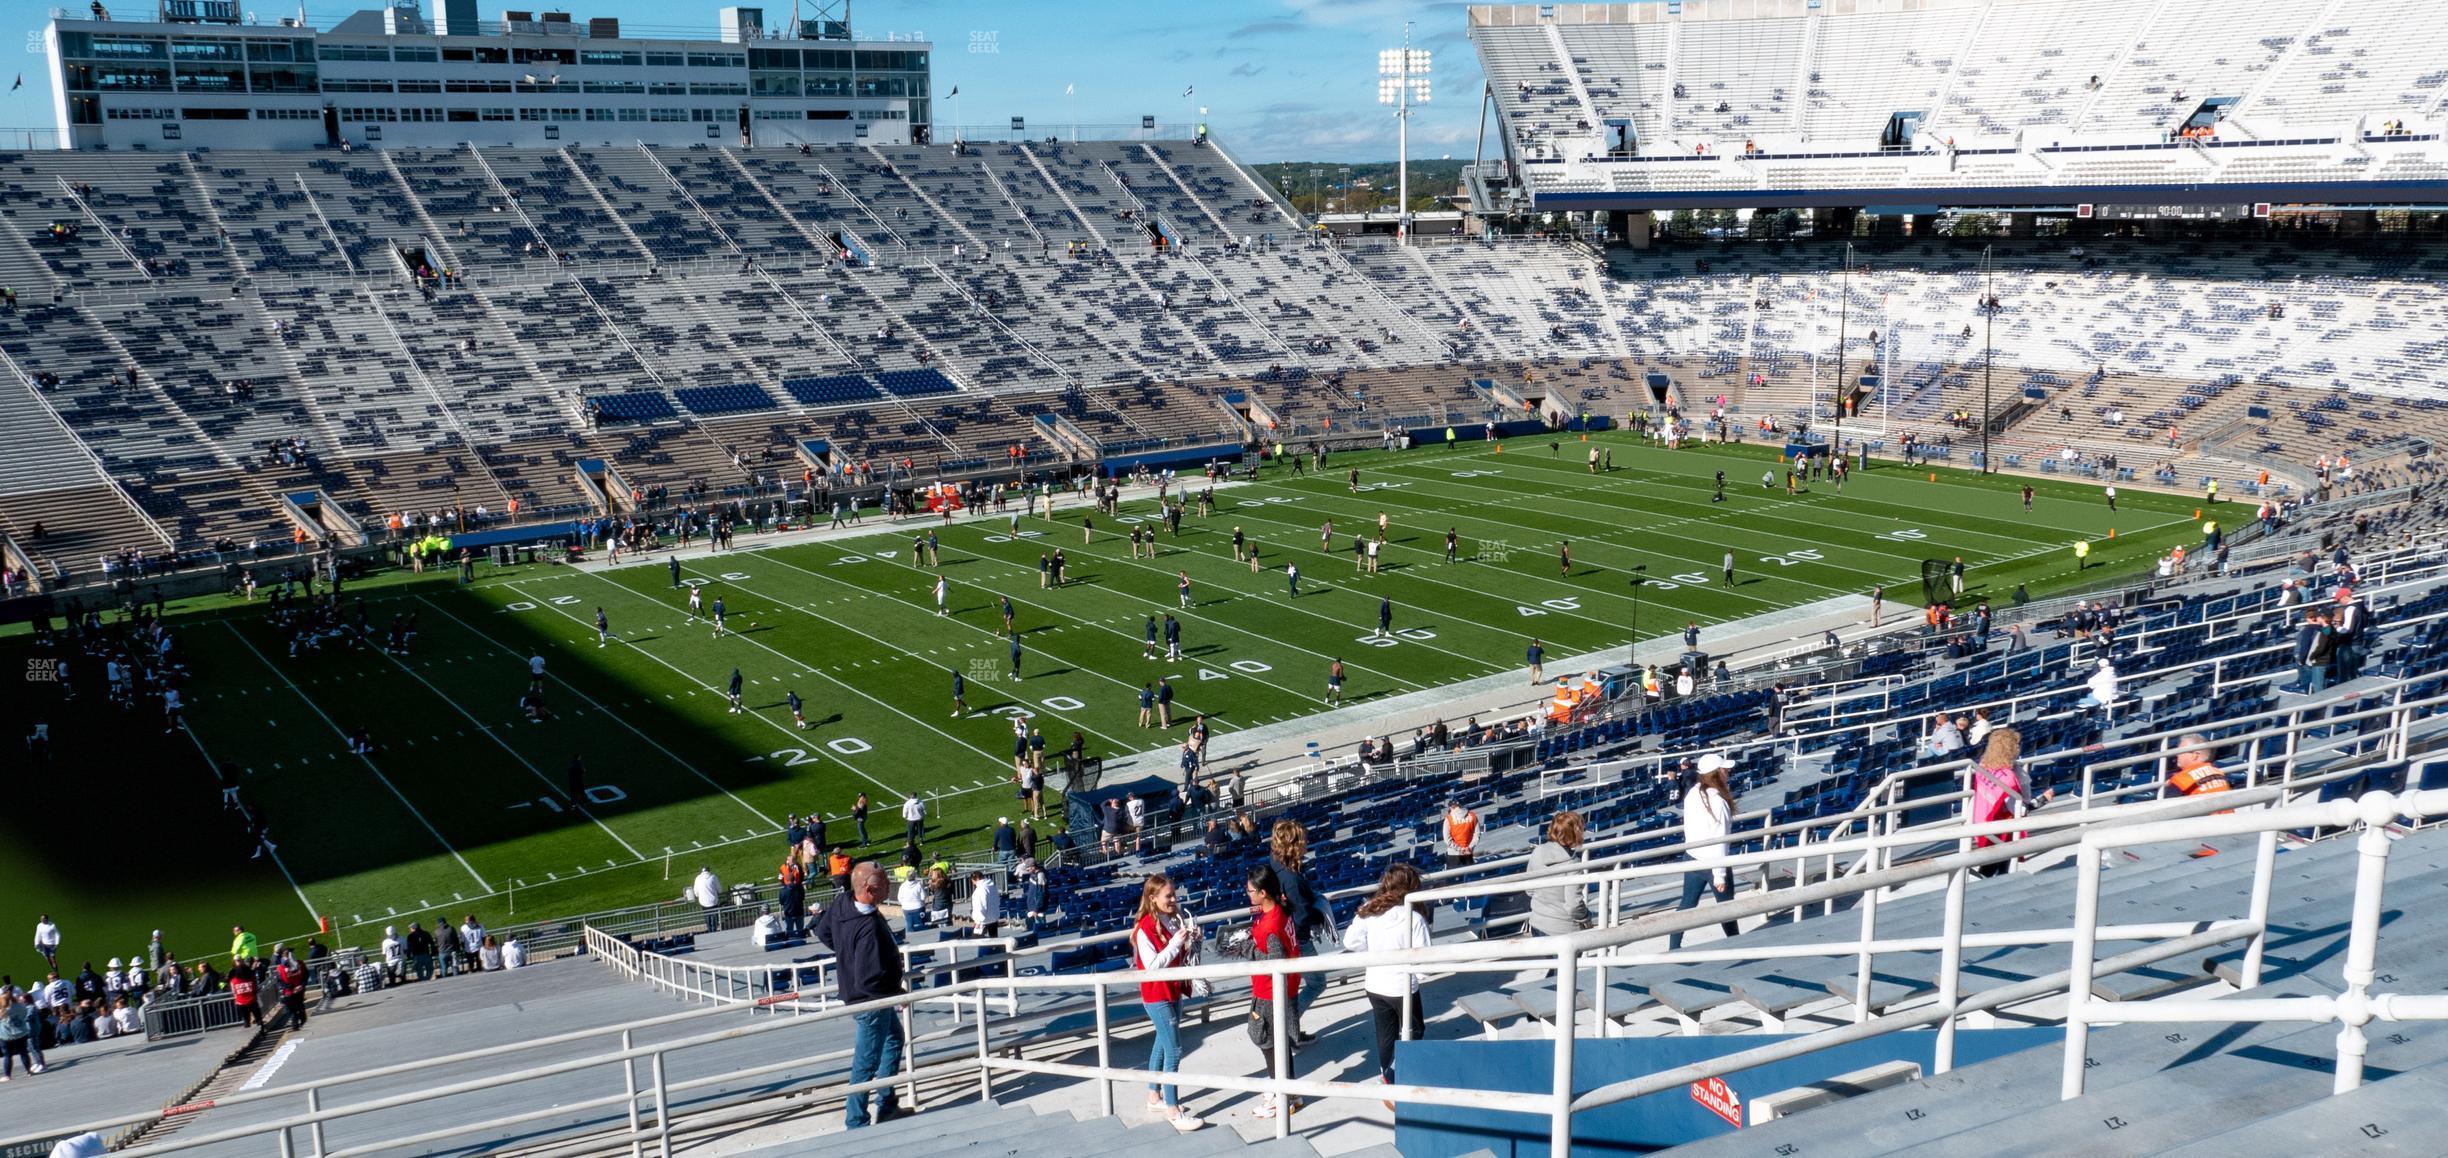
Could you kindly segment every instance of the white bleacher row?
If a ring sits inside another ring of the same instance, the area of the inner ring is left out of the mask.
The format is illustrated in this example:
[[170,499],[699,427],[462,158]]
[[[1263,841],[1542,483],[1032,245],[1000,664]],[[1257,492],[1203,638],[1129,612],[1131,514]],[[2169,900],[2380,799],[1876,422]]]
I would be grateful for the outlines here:
[[[1731,395],[1750,374],[1803,404],[1810,353],[1832,354],[1825,262],[1731,251],[1705,276],[1667,255],[1619,257],[1603,277],[1584,250],[1537,245],[1346,253],[1312,238],[1220,150],[1184,144],[1087,143],[797,151],[592,149],[199,154],[112,160],[63,154],[0,156],[0,273],[24,304],[0,323],[0,342],[25,372],[61,376],[48,401],[117,477],[144,481],[140,502],[194,530],[278,528],[255,451],[275,437],[306,436],[327,467],[311,479],[378,510],[448,487],[433,451],[475,471],[471,493],[576,500],[560,469],[572,454],[604,453],[578,421],[583,397],[710,386],[765,409],[731,423],[783,458],[795,433],[876,432],[894,454],[959,457],[997,443],[986,431],[1022,404],[888,407],[880,417],[790,400],[790,379],[941,366],[964,392],[1028,393],[1105,439],[1208,437],[1229,428],[1208,388],[1172,384],[1268,370],[1413,370],[1449,388],[1454,362],[1591,360],[1628,385],[1626,361]],[[2140,428],[2262,401],[2349,429],[2402,427],[2389,399],[2423,395],[2439,362],[2442,306],[2429,266],[2265,245],[2210,258],[2102,248],[2095,270],[2058,251],[2030,250],[2001,265],[2000,363],[2076,382],[2092,367],[2175,386],[2149,405],[2121,403]],[[1922,366],[1963,366],[1967,253],[1921,248],[1856,276],[1855,338],[1887,328],[1897,379],[1924,381],[1915,413],[1937,414],[1958,382]],[[686,429],[656,434],[631,473],[683,480],[680,463],[727,459]],[[417,261],[464,278],[428,298],[401,277]],[[2382,401],[2346,414],[2339,390],[2376,391]],[[231,406],[223,385],[254,381],[253,402]],[[211,497],[211,514],[180,513],[189,492]],[[1318,396],[1330,413],[1359,403],[1329,391]],[[841,262],[839,244],[864,249],[873,262]],[[75,238],[49,237],[49,222],[78,224]],[[1301,385],[1266,390],[1298,408]],[[2374,148],[2383,171],[2409,161]]]
[[[2337,0],[2308,6],[2269,0],[1913,0],[1869,0],[1821,5],[1814,0],[1723,0],[1671,9],[1647,4],[1474,8],[1470,30],[1516,159],[1577,161],[1612,144],[1603,122],[1629,121],[1644,157],[1742,153],[1747,142],[1766,152],[1875,153],[1896,114],[1916,114],[1930,167],[1946,168],[1941,142],[2022,148],[2162,141],[2215,98],[2225,102],[2218,115],[2249,137],[2348,139],[2395,119],[2426,125],[2448,90],[2448,30],[2422,0]],[[1683,189],[1746,184],[1737,173],[1702,181],[1682,166],[1610,170],[1529,168],[1541,189]],[[1864,186],[1878,177],[1847,158],[1822,158],[1789,175],[1819,187]],[[2186,171],[2178,157],[2139,155],[2127,159],[2137,176],[2163,178]],[[2060,176],[2029,164],[2017,175],[2034,184],[2057,184]]]

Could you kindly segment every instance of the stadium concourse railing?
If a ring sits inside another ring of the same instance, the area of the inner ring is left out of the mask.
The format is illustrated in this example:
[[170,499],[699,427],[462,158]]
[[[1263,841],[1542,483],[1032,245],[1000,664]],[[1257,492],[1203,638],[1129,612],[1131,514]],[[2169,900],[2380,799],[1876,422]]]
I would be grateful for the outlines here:
[[[831,957],[789,959],[777,964],[720,965],[644,950],[619,937],[591,927],[585,930],[583,943],[589,956],[629,977],[694,1003],[739,1005],[758,1010],[778,1010],[799,1013],[825,1008],[834,1003],[831,983],[835,962]],[[1001,964],[1004,977],[1018,976],[1019,937],[966,937],[901,947],[906,976],[922,978],[946,972],[967,972]],[[1017,991],[1005,990],[1005,1015],[1017,1014]],[[962,1009],[955,1004],[956,1021]]]
[[[1251,792],[1291,803],[1318,794],[1334,794],[1362,784],[1427,775],[1464,776],[1475,769],[1454,759],[1504,760],[1532,747],[1542,735],[1423,757],[1403,757],[1385,765],[1367,766],[1350,755],[1314,761],[1251,779]],[[2243,652],[2154,669],[2133,678],[2157,679],[2206,668],[2212,673],[2215,692],[2245,682],[2274,678],[2266,672],[2229,680],[2227,671],[2236,661],[2291,653],[2292,643],[2279,643]],[[1730,756],[1755,747],[1784,747],[1800,753],[1803,746],[1849,733],[1868,733],[1897,725],[1895,720],[1883,718],[1773,736],[1709,749]],[[2140,629],[2146,637],[2184,631],[2215,633],[2217,626],[2277,615],[2283,619],[2292,609],[2269,604],[2209,620]],[[1950,714],[1967,714],[1978,707],[2006,715],[1995,723],[2011,723],[2024,705],[2065,695],[2071,687],[2053,687],[1985,703],[1949,709]],[[1601,706],[1601,713],[1571,726],[1602,723],[1645,708],[1637,695],[1624,695]],[[1561,774],[1656,763],[1665,757],[1647,756],[1626,760],[1558,769]],[[2366,587],[2367,594],[2403,588],[2435,578],[2426,568],[2379,587]],[[1928,641],[1909,624],[1898,629],[1906,647]],[[2447,612],[2385,625],[2390,628],[2437,621]],[[2120,646],[2142,646],[2122,636]],[[1980,664],[2010,662],[2004,656]],[[1525,701],[1521,708],[1544,701]],[[1679,753],[1677,759],[1699,754]],[[1511,718],[1499,716],[1499,725]]]
[[[991,1097],[998,1075],[1031,1074],[1097,1082],[1101,1112],[1114,1112],[1114,1083],[1166,1082],[1201,1089],[1461,1107],[1546,1117],[1552,1154],[1567,1158],[1577,1113],[1871,1037],[1934,1025],[1938,1028],[1937,1073],[1953,1068],[1953,1028],[1963,1016],[2066,992],[2069,985],[2238,942],[2258,945],[2264,936],[2271,851],[2280,831],[2382,816],[2448,814],[2448,791],[2401,801],[2383,791],[2343,809],[2330,806],[2270,807],[2280,790],[2265,788],[2074,815],[1939,828],[1844,842],[1843,853],[2029,831],[2025,839],[1797,888],[1806,903],[1828,903],[1928,880],[1945,880],[1955,915],[1939,938],[1879,942],[1822,942],[1821,956],[1935,945],[1943,954],[1941,999],[1930,1006],[1876,1016],[1575,1095],[1575,1032],[1558,1032],[1549,1087],[1528,1091],[1292,1078],[1284,1002],[1274,1006],[1274,1053],[1266,1073],[1156,1073],[1114,1063],[1113,990],[1133,1002],[1139,983],[1160,980],[1243,981],[1391,966],[1431,973],[1552,972],[1560,1011],[1577,1011],[1582,972],[1641,961],[1672,964],[1733,950],[1633,951],[1632,946],[1668,934],[1779,910],[1786,901],[1765,895],[1552,938],[1439,946],[1406,951],[1198,965],[1155,971],[1050,975],[973,981],[639,1045],[636,1032],[740,1010],[726,1005],[217,1099],[219,1110],[277,1099],[303,1102],[303,1112],[220,1130],[191,1129],[123,1153],[161,1154],[250,1140],[295,1156],[301,1130],[317,1158],[503,1137],[520,1127],[590,1111],[589,1135],[624,1137],[634,1153],[671,1154],[674,1131],[745,1112],[770,1114],[776,1096],[856,1093],[901,1086],[915,1108],[921,1081],[975,1079],[980,1097]],[[2197,839],[2199,834],[2263,833],[2252,911],[2240,918],[2170,924],[1966,935],[1959,918],[1962,896],[1973,870],[2117,836],[2124,825],[2149,840]],[[694,1053],[770,1033],[807,1033],[871,1011],[899,1011],[947,998],[974,1002],[978,1016],[962,1046],[956,1033],[930,1035],[938,1060],[864,1083],[809,1071],[845,1059],[849,1050],[816,1048],[778,1062],[740,1067]],[[1093,1064],[1026,1058],[1011,1040],[997,1046],[988,1007],[990,993],[1007,987],[1034,993],[1086,993],[1094,1004],[1094,1029],[1070,1031],[1072,1045],[1096,1052]],[[1967,944],[2094,944],[2102,937],[2145,944],[2105,961],[2074,960],[2068,969],[1962,998],[1953,988]],[[465,1073],[477,1061],[618,1035],[620,1047],[537,1066],[341,1105],[326,1105],[334,1090],[368,1080]],[[452,1112],[448,1099],[611,1067],[622,1073],[601,1095],[575,1098],[556,1088],[551,1106],[482,1118]],[[326,1129],[357,1115],[407,1108],[443,1127],[329,1146]],[[2368,870],[2358,878],[2357,911],[2376,911],[2383,875]],[[2356,924],[2349,962],[2371,962],[2376,920]],[[711,1076],[673,1081],[675,1054],[714,1071]],[[135,1113],[78,1127],[105,1131],[157,1116]],[[2349,1001],[2361,996],[2369,975],[2349,973]],[[2257,953],[2242,978],[2257,984]],[[1277,1137],[1290,1134],[1287,1114],[1276,1120]],[[2253,1010],[2238,1009],[2228,1016],[2258,1021]],[[2388,852],[2383,839],[2368,846],[2377,858]],[[2140,1002],[2115,1010],[2126,1021]]]
[[[2247,751],[2237,771],[2246,786],[2297,790],[2356,772],[2299,775],[2296,766],[2315,757],[2352,758],[2407,759],[2415,723],[2448,705],[2448,694],[2407,701],[2403,692],[2415,682],[2407,679],[2379,689],[2232,718],[2215,726],[2195,724],[2089,745],[2076,754],[2083,762],[2080,786],[2070,803],[2077,812],[2163,792],[2183,737],[2210,734],[2213,749],[2243,745]],[[1622,881],[1681,873],[1638,863],[1684,857],[1696,846],[1761,844],[1776,851],[1760,854],[1759,864],[1795,863],[1794,881],[1807,879],[1807,860],[1824,857],[1829,842],[1899,830],[1898,816],[1969,799],[1972,761],[1948,759],[1896,771],[1865,791],[1863,801],[1843,814],[1746,827],[1773,818],[1774,808],[1733,814],[1734,832],[1703,842],[1659,842],[1658,833],[1630,833],[1586,842],[1576,874],[1595,874],[1588,884],[1614,883],[1598,911],[1618,913],[1631,903]],[[1461,899],[1571,884],[1561,874],[1536,880],[1520,877],[1435,888],[1418,894],[1425,899]],[[1671,779],[1682,755],[1657,755],[1588,766],[1591,784],[1603,786],[1615,775],[1645,770],[1653,780]],[[2028,770],[2070,758],[2067,753],[2024,754],[2019,764]],[[2270,740],[2285,740],[2273,783],[2261,746]],[[1929,792],[1936,781],[1952,781],[1952,791]],[[2101,759],[2101,753],[2132,748],[2132,755]],[[1599,853],[1628,845],[1648,845],[1610,856]],[[1823,876],[1834,876],[1840,870],[1831,862],[1823,865]],[[1495,863],[1509,867],[1526,863],[1526,857]],[[2378,707],[2354,708],[2365,699],[2379,700]],[[2321,733],[2308,744],[2302,741],[2306,732]],[[1747,744],[1717,750],[1737,753]]]
[[[1730,855],[1715,863],[1736,873],[1791,864],[1795,884],[1809,880],[1809,861],[1820,861],[1819,881],[1835,881],[1894,867],[1896,849],[1915,850],[1951,839],[1961,822],[1952,819],[1918,825],[1901,823],[1909,813],[1970,800],[1974,761],[1950,761],[1893,774],[1837,826],[1816,820],[1654,847],[1605,858],[1586,859],[1570,873],[1520,875],[1422,890],[1413,897],[1428,903],[1466,902],[1553,889],[1600,893],[1593,911],[1599,928],[1617,926],[1634,907],[1665,903],[1691,866],[1694,848],[1725,845]],[[2249,730],[2214,741],[2220,745],[2245,744],[2256,753],[2240,769],[2243,792],[2266,793],[2276,802],[2382,771],[2407,759],[2414,722],[2448,705],[2448,695],[2305,719],[2301,708],[2239,719]],[[2081,787],[2070,808],[2017,817],[2015,831],[2043,831],[2087,824],[2086,814],[2127,808],[2163,796],[2185,728],[2133,737],[2086,749]],[[1941,949],[1941,944],[1878,941],[1878,894],[1860,897],[1861,934],[1853,1009],[1856,1020],[1867,1020],[1877,953]],[[1656,954],[1617,954],[1597,965],[1597,1025],[1604,1036],[1607,971],[1667,963]],[[1722,956],[1681,954],[1675,960],[1700,961],[1828,955],[1811,949],[1725,949]],[[2288,755],[2271,777],[2256,754],[2262,740],[2283,739]],[[1938,778],[1954,782],[1951,792],[1905,794],[1908,786]],[[2322,755],[2339,758],[2319,773],[2302,773],[2298,766]],[[1959,929],[1960,895],[1949,896],[1949,921]],[[2265,879],[2257,885],[2256,917],[2267,909]],[[2118,748],[2139,749],[2123,757],[2094,759],[2095,753]],[[1796,832],[1802,843],[1776,848],[1775,837]],[[2063,758],[2053,755],[2024,757],[2025,768]],[[2270,727],[2248,727],[2255,719],[2296,717]],[[2140,779],[2123,783],[2126,769],[2148,769]],[[1797,920],[1808,906],[1789,896]],[[1740,850],[1755,842],[1769,845],[1756,853]],[[2302,736],[2314,730],[2323,734],[2307,745]],[[1772,895],[1763,877],[1757,896]],[[1967,947],[1992,947],[1974,938]],[[1814,828],[1829,830],[1813,841]]]

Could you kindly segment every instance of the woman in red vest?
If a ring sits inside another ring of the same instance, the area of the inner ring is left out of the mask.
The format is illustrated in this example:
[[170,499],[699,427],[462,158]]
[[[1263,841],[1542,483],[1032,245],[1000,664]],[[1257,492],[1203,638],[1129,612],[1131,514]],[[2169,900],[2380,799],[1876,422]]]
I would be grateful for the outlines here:
[[[1174,882],[1162,874],[1147,875],[1131,939],[1133,968],[1149,970],[1196,964],[1200,942],[1198,925],[1180,909]],[[1143,982],[1140,986],[1143,1006],[1156,1029],[1147,1068],[1153,1073],[1177,1073],[1183,1056],[1180,1043],[1181,1001],[1192,994],[1194,983],[1186,981]],[[1150,1084],[1148,1109],[1163,1113],[1177,1131],[1187,1133],[1198,1129],[1205,1123],[1180,1104],[1178,1086]]]

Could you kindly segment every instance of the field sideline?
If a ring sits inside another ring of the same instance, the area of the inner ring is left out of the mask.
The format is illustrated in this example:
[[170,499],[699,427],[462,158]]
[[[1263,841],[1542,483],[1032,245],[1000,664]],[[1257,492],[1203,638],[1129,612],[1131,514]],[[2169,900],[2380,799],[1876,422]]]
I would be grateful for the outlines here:
[[[495,923],[671,898],[703,862],[729,881],[772,873],[782,817],[818,809],[838,818],[867,790],[876,854],[898,847],[903,794],[928,799],[930,848],[976,850],[997,815],[1012,815],[1010,714],[1026,713],[1057,751],[1078,731],[1090,753],[1110,757],[1177,742],[1191,714],[1206,712],[1220,734],[1319,712],[1329,662],[1346,662],[1350,704],[1518,669],[1534,634],[1556,658],[1631,641],[1631,568],[1646,565],[1640,637],[1654,638],[1887,585],[1890,614],[1913,613],[1923,559],[1964,556],[1972,598],[2003,599],[2020,582],[2040,596],[2072,577],[2074,539],[2094,537],[2093,569],[2140,570],[2174,543],[2195,541],[2193,499],[2130,490],[2112,515],[2094,486],[2034,480],[2040,500],[2027,516],[2014,492],[2027,480],[1881,465],[1846,486],[1793,497],[1759,485],[1769,454],[1754,448],[1655,449],[1609,434],[1616,471],[1592,476],[1583,443],[1518,438],[1505,446],[1335,454],[1323,477],[1270,466],[1257,482],[1219,490],[1212,519],[1190,512],[1150,559],[1131,559],[1124,532],[1156,523],[1152,493],[1130,490],[1120,524],[1076,506],[1011,531],[1007,515],[915,522],[853,538],[681,557],[685,580],[726,601],[733,637],[691,619],[660,554],[635,566],[512,570],[462,589],[446,577],[389,576],[353,588],[378,628],[394,613],[416,612],[421,634],[405,658],[364,650],[292,658],[262,613],[216,597],[171,608],[195,676],[186,734],[156,738],[87,697],[62,705],[40,689],[10,714],[55,721],[54,777],[95,764],[106,732],[133,749],[125,786],[160,821],[144,873],[112,849],[19,810],[0,864],[29,885],[0,902],[0,924],[28,925],[45,910],[100,957],[126,954],[162,925],[187,957],[220,946],[235,919],[278,937],[331,918],[342,941],[372,943],[386,925],[472,911]],[[257,859],[218,803],[220,775],[267,814],[278,857]],[[1138,727],[1138,692],[1163,676],[1178,694],[1171,732]],[[1391,526],[1380,575],[1356,575],[1350,541],[1382,512]],[[546,658],[551,720],[527,723],[516,704],[533,654]],[[1142,659],[1146,618],[1172,612],[1182,623],[1181,660]],[[934,608],[935,570],[912,566],[912,536],[940,534],[949,615]],[[1071,558],[1069,585],[1041,591],[1036,557],[1058,546]],[[1011,680],[999,600],[1013,603],[1023,678]],[[1231,558],[1235,526],[1262,549],[1262,574]],[[380,750],[361,759],[343,745],[354,728],[369,727]],[[564,792],[573,756],[588,769],[583,803]],[[747,712],[729,714],[723,688],[737,666]],[[783,700],[793,690],[807,701],[808,729],[794,727]],[[1373,639],[1380,598],[1392,601],[1394,635]],[[952,672],[968,678],[968,714],[952,711]],[[598,648],[593,619],[600,606],[618,639]],[[1460,534],[1461,562],[1442,561],[1446,529]],[[1725,551],[1736,553],[1737,584],[1718,582]],[[1285,562],[1301,569],[1299,598],[1287,598]],[[1332,519],[1336,551],[1319,552],[1319,525]],[[1572,542],[1573,573],[1559,574],[1557,546]],[[1711,501],[1716,470],[1727,472],[1726,502]],[[1177,603],[1176,573],[1190,577],[1190,606]]]

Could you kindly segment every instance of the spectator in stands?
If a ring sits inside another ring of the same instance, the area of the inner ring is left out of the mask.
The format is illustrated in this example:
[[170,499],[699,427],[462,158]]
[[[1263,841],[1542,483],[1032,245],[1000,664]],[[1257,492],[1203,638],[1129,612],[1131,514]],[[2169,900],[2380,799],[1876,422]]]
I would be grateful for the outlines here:
[[785,939],[781,919],[769,908],[761,909],[751,928],[751,944],[760,949],[766,949]]
[[719,931],[720,921],[718,911],[722,898],[722,884],[709,866],[702,866],[688,890],[687,899],[693,900],[704,913],[706,932]]
[[[1276,821],[1271,832],[1269,869],[1275,878],[1277,895],[1290,911],[1286,919],[1300,955],[1314,955],[1321,936],[1330,933],[1333,919],[1327,902],[1303,870],[1307,849],[1307,830],[1299,821],[1287,818]],[[1290,1022],[1297,1044],[1305,1044],[1312,1036],[1299,1031],[1299,1017],[1314,1000],[1321,985],[1309,985],[1305,996],[1295,989],[1294,1016]]]
[[[1695,908],[1705,887],[1719,903],[1730,902],[1733,895],[1731,870],[1721,866],[1733,853],[1726,842],[1699,844],[1729,835],[1734,806],[1727,775],[1733,765],[1724,755],[1710,753],[1699,758],[1696,776],[1682,799],[1683,832],[1689,858],[1702,868],[1685,871],[1678,911]],[[1720,925],[1723,934],[1731,938],[1739,933],[1738,923],[1727,920]],[[1668,949],[1681,948],[1682,932],[1670,934]]]
[[2340,585],[2335,594],[2335,605],[2331,614],[2331,626],[2335,639],[2335,654],[2338,679],[2342,681],[2354,679],[2360,674],[2366,651],[2369,613],[2364,603],[2355,596],[2351,587]]
[[1003,903],[1000,888],[994,878],[981,871],[973,870],[969,878],[970,922],[977,936],[991,938],[999,936]]
[[384,971],[384,984],[397,985],[402,983],[405,977],[405,943],[397,934],[395,926],[386,926],[380,945]]
[[[2044,791],[2036,798],[2028,794],[2017,767],[2021,748],[2020,732],[2013,728],[1997,728],[1990,733],[1975,769],[1971,821],[1980,824],[2000,822],[2041,808],[2053,798],[2053,789]],[[1974,837],[1975,849],[2022,839],[2023,833],[2002,834]],[[1975,870],[1978,875],[1993,876],[2009,870],[2010,862],[2001,862]]]
[[37,1022],[36,1011],[31,999],[11,989],[0,988],[0,1082],[6,1082],[18,1063],[22,1062],[30,1075],[41,1072],[40,1065],[32,1060],[36,1047]]
[[2180,739],[2175,768],[2169,779],[2169,786],[2180,795],[2207,794],[2228,791],[2231,785],[2226,775],[2211,758],[2209,739],[2199,734],[2187,734]]
[[411,928],[404,941],[404,946],[416,979],[422,981],[430,979],[433,973],[435,945],[431,934],[422,929],[421,923],[412,922]]
[[1965,740],[1960,729],[1945,713],[1939,713],[1924,742],[1924,750],[1930,759],[1943,759],[1964,748]]
[[[852,889],[837,895],[815,926],[815,935],[834,953],[840,998],[848,1006],[903,994],[903,962],[891,928],[879,909],[888,894],[885,873],[873,862],[859,862],[851,872]],[[907,1041],[897,1007],[880,1007],[854,1013],[855,1033],[850,1079],[855,1085],[899,1072]],[[857,1130],[870,1124],[869,1092],[850,1094],[845,1111],[846,1127]],[[887,1086],[876,1092],[874,1122],[889,1122],[902,1116],[895,1088]]]
[[307,1024],[307,1015],[304,1003],[304,994],[309,972],[284,945],[276,945],[271,970],[271,978],[283,1009],[289,1016],[291,1029],[301,1029]]
[[478,952],[479,966],[482,971],[498,971],[504,968],[505,961],[502,949],[493,936],[487,935],[481,941]]
[[481,964],[481,948],[486,940],[486,930],[473,913],[469,913],[458,931],[458,944],[462,955],[461,966],[464,972],[476,972]]
[[[1175,884],[1161,873],[1146,876],[1130,940],[1133,969],[1152,970],[1194,965],[1198,960],[1201,935],[1197,922],[1181,909]],[[1181,1001],[1206,989],[1205,984],[1186,981],[1143,982],[1140,986],[1143,1005],[1155,1030],[1147,1070],[1156,1073],[1178,1072],[1183,1054],[1180,1042]],[[1205,1124],[1180,1103],[1178,1086],[1150,1084],[1147,1105],[1152,1112],[1161,1112],[1177,1131],[1188,1133]]]
[[[1529,929],[1536,936],[1562,936],[1589,927],[1590,919],[1585,890],[1579,885],[1561,885],[1531,890]],[[1568,872],[1580,861],[1586,828],[1584,819],[1576,812],[1568,810],[1555,814],[1546,830],[1547,839],[1532,850],[1525,874],[1534,876]]]
[[2330,678],[2330,666],[2335,656],[2336,636],[2327,613],[2319,608],[2308,611],[2298,631],[2294,647],[2294,658],[2297,674],[2296,684],[2286,690],[2308,694],[2317,694],[2327,688]]
[[930,923],[939,926],[949,926],[952,919],[952,883],[948,870],[939,863],[929,869],[925,879],[927,912]]
[[[1294,930],[1296,922],[1281,884],[1285,878],[1276,865],[1253,866],[1246,879],[1246,890],[1253,914],[1253,925],[1240,936],[1245,952],[1255,962],[1304,957]],[[1252,1003],[1248,1031],[1269,1073],[1273,1073],[1277,1047],[1276,978],[1264,970],[1252,972]],[[1283,974],[1281,984],[1288,987],[1293,1008],[1284,1012],[1282,1022],[1289,1040],[1282,1043],[1287,1060],[1293,1050],[1307,1040],[1298,1030],[1298,1008],[1303,990],[1315,988],[1303,974]],[[1297,1110],[1301,1103],[1295,1098],[1280,1106],[1275,1094],[1263,1094],[1253,1116],[1268,1119]]]
[[462,951],[457,930],[444,916],[437,921],[437,926],[432,935],[434,950],[437,960],[439,975],[445,979],[459,973]]
[[1458,799],[1450,800],[1443,816],[1444,850],[1445,867],[1450,870],[1467,866],[1473,862],[1481,828],[1480,816]]
[[233,1004],[242,1023],[260,1028],[264,1023],[257,980],[253,961],[249,959],[233,960],[229,976],[229,986]]
[[[1420,872],[1408,862],[1396,861],[1383,872],[1378,888],[1357,910],[1353,924],[1343,937],[1343,949],[1356,953],[1386,953],[1426,948],[1430,943],[1430,932],[1424,906],[1407,902],[1407,897],[1421,886]],[[1393,1084],[1395,1044],[1399,1040],[1416,1040],[1424,1036],[1424,1016],[1418,999],[1420,974],[1400,967],[1372,966],[1365,970],[1363,979],[1376,1033],[1376,1059],[1382,1081]]]
[[2094,673],[2086,683],[2086,694],[2076,703],[2079,708],[2099,708],[2105,716],[2112,716],[2117,694],[2118,674],[2110,658],[2104,655],[2099,660]]

